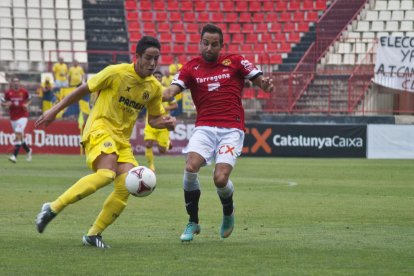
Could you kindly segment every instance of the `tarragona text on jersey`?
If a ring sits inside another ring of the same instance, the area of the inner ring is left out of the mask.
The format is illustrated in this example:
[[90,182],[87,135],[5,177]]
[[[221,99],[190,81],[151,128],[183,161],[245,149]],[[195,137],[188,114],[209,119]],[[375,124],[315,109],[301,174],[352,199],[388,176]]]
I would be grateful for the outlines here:
[[190,89],[193,101],[195,105],[197,112],[196,126],[212,126],[228,128],[236,128],[244,130],[244,111],[241,100],[245,79],[251,80],[264,73],[241,55],[223,55],[215,62],[207,62],[201,57],[194,58],[182,67],[172,83],[178,85],[184,89]]
[[15,90],[11,89],[5,92],[5,100],[11,102],[11,106],[9,108],[10,119],[14,121],[15,120],[17,120],[21,118],[25,118],[29,117],[29,113],[27,108],[25,107],[25,103],[30,100],[30,96],[27,90],[21,87],[17,90]]
[[158,116],[164,113],[165,111],[161,103],[163,87],[153,75],[142,79],[134,70],[134,64],[110,65],[88,80],[87,84],[90,91],[99,93],[98,97],[85,125],[82,141],[86,141],[90,134],[91,130],[102,129],[106,131],[112,135],[114,139],[118,139],[122,141],[128,141],[130,137],[137,118],[143,107],[147,107],[148,113],[154,116]]

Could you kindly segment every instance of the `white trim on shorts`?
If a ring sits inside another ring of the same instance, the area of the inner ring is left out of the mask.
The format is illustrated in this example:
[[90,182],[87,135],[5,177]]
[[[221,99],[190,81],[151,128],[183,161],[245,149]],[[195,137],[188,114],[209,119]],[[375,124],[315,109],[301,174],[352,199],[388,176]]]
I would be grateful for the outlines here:
[[187,146],[183,149],[183,153],[186,154],[190,152],[195,152],[201,155],[206,160],[206,165],[210,165],[214,160],[216,164],[218,163],[225,163],[234,167],[238,156],[240,156],[242,151],[245,133],[239,129],[235,128],[224,128],[205,126],[195,127],[194,129]]

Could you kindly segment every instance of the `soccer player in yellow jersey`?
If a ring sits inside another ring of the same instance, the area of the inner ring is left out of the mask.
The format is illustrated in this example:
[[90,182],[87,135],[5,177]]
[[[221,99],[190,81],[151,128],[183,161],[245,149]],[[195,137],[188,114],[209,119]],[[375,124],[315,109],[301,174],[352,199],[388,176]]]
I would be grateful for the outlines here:
[[163,116],[164,110],[161,103],[162,91],[162,86],[152,75],[157,66],[160,55],[160,44],[158,40],[149,36],[145,36],[137,43],[135,64],[123,64],[108,66],[93,77],[84,84],[77,88],[60,102],[45,113],[36,121],[35,126],[47,126],[55,119],[57,114],[66,107],[78,101],[84,96],[92,92],[99,93],[98,97],[86,123],[82,138],[82,144],[85,150],[86,162],[94,172],[82,178],[52,202],[44,203],[35,221],[38,233],[42,233],[49,222],[67,206],[84,198],[114,181],[114,190],[108,197],[104,203],[103,208],[92,226],[82,240],[84,244],[101,248],[110,247],[103,242],[101,234],[121,214],[127,203],[129,194],[125,186],[125,179],[128,171],[137,165],[129,140],[130,136],[139,113],[146,106],[149,116],[148,120],[151,126],[157,128],[165,128],[173,130],[175,126],[175,118],[168,115]]
[[82,84],[85,78],[85,74],[83,69],[79,64],[77,60],[74,60],[73,66],[70,67],[69,70],[68,76],[69,80],[69,86],[74,87],[76,87]]
[[[158,129],[151,127],[148,123],[148,115],[146,119],[146,124],[144,130],[145,152],[145,156],[147,160],[149,168],[155,172],[154,158],[153,149],[154,144],[157,144],[159,153],[164,154],[171,146],[169,134],[169,129]],[[162,103],[165,110],[165,115],[168,115],[171,110],[178,108],[178,105],[175,100],[171,101],[166,101]],[[157,71],[153,74],[157,79],[161,84],[162,75],[161,71]]]

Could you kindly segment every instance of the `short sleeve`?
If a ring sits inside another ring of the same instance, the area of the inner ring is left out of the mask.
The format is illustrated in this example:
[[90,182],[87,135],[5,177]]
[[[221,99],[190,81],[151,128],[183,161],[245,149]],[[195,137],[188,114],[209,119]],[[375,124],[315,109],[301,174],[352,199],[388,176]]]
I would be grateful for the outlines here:
[[115,71],[113,66],[107,66],[107,67],[95,75],[87,81],[87,84],[90,91],[95,92],[106,88],[111,86],[113,81],[114,76],[116,75],[116,71]]

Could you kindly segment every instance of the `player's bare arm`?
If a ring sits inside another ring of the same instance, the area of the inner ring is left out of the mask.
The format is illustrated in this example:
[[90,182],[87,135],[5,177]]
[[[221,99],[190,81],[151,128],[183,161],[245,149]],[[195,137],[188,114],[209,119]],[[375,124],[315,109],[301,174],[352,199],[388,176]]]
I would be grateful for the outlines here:
[[174,85],[170,85],[168,88],[164,89],[163,94],[162,101],[172,101],[175,95],[179,94],[182,90],[180,86],[176,85],[172,84]]
[[35,123],[35,127],[38,127],[43,125],[46,127],[55,120],[56,117],[59,112],[68,106],[79,101],[81,99],[86,95],[90,93],[91,93],[87,85],[88,84],[83,84],[67,96],[61,101],[43,114],[41,115]]
[[172,116],[169,115],[159,116],[148,115],[148,123],[149,123],[151,127],[159,129],[167,128],[169,130],[174,130],[176,123],[176,118]]
[[273,83],[273,79],[269,77],[265,77],[261,75],[262,76],[260,76],[256,78],[252,81],[255,85],[260,87],[263,90],[268,93],[272,92],[274,88]]

